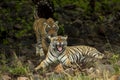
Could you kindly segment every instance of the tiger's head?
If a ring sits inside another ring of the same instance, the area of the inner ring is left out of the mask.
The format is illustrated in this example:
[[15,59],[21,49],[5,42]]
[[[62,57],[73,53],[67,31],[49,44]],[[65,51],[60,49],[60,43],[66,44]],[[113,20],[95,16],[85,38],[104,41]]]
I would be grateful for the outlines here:
[[54,22],[55,21],[51,18],[50,18],[48,19],[47,20],[47,21],[43,23],[46,36],[48,38],[52,37],[57,36],[58,28],[59,30],[58,21]]
[[51,41],[50,46],[52,49],[53,50],[55,51],[53,52],[59,53],[59,54],[63,52],[64,52],[65,48],[66,50],[67,44],[67,38],[69,37],[65,36],[54,36],[56,37],[51,37],[50,39]]

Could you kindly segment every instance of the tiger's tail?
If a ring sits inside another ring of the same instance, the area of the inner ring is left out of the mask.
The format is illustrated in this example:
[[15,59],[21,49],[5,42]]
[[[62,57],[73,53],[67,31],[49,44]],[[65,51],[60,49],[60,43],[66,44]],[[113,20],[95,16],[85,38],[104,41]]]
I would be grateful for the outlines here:
[[33,12],[34,16],[34,19],[37,20],[39,19],[38,13],[36,8],[34,8],[34,14]]

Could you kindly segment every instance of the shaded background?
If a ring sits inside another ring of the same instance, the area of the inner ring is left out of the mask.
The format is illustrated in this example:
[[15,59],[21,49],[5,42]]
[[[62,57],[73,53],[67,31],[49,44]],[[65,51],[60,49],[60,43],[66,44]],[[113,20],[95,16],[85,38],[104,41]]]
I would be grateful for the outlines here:
[[[118,40],[119,42],[120,36],[120,26],[119,28],[120,20],[120,1],[118,0],[110,0],[112,1],[106,0],[101,0],[103,1],[97,0],[77,0],[79,1],[73,0],[65,0],[67,1],[61,0],[55,0],[51,1],[47,0],[40,0],[41,1],[40,3],[42,4],[37,4],[38,1],[39,3],[39,0],[34,0],[32,1],[28,0],[28,1],[23,0],[19,0],[13,1],[5,0],[0,2],[0,11],[1,9],[0,16],[0,41],[1,43],[6,45],[13,44],[15,40],[16,42],[25,39],[29,39],[24,37],[32,37],[34,41],[35,36],[34,38],[33,26],[34,18],[33,18],[35,8],[38,12],[38,16],[41,17],[45,18],[52,17],[57,20],[59,21],[60,31],[59,29],[59,34],[66,34],[70,36],[70,37],[84,39],[91,37],[93,38],[96,37],[101,38],[101,37],[105,38],[105,36],[112,42],[117,43]],[[37,5],[38,5],[38,8],[34,6]],[[51,9],[48,8],[50,7]]]

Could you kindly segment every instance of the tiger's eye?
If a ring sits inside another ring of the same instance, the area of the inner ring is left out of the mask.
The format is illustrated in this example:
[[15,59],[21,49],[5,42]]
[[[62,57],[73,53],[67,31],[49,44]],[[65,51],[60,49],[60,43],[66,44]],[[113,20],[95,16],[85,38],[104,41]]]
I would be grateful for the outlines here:
[[48,33],[50,30],[50,28],[48,27],[44,30]]
[[56,31],[58,31],[58,27],[56,26],[55,26],[52,28]]
[[57,42],[57,46],[58,45],[61,43]]

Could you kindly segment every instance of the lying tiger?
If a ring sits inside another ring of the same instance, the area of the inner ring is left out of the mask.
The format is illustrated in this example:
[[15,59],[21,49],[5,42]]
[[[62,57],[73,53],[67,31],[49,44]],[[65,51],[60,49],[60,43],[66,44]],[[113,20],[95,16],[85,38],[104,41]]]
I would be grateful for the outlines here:
[[37,19],[36,19],[33,25],[33,26],[35,33],[37,41],[36,48],[36,55],[41,55],[39,56],[46,55],[47,54],[48,48],[48,47],[50,43],[49,37],[57,36],[58,29],[59,29],[57,20],[56,22],[51,18],[47,19],[43,18],[39,18]]
[[46,58],[35,68],[36,72],[38,69],[45,68],[47,65],[48,67],[50,63],[51,64],[57,61],[58,61],[63,65],[67,66],[71,66],[71,63],[82,63],[89,62],[93,61],[97,59],[102,59],[104,56],[105,55],[99,52],[99,51],[92,47],[86,46],[81,46],[83,45],[79,46],[67,46],[67,36],[58,36],[50,38],[51,41],[48,51]]

